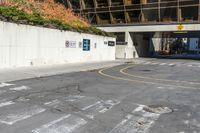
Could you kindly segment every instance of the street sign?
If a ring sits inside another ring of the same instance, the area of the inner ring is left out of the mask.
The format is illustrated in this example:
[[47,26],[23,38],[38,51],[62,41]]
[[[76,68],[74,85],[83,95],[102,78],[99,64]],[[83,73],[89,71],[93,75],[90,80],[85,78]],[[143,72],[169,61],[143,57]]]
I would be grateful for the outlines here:
[[177,27],[178,31],[180,31],[184,30],[184,26],[181,24],[180,23]]
[[76,48],[76,41],[68,41],[68,39],[65,43],[65,47],[68,48]]
[[90,40],[88,39],[83,39],[83,51],[90,51]]
[[115,46],[115,42],[113,41],[108,41],[108,46]]

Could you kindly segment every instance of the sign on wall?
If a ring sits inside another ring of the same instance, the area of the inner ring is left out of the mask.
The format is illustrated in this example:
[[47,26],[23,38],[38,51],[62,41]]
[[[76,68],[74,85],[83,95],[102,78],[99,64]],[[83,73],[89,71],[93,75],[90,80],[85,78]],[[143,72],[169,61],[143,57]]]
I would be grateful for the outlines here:
[[76,41],[68,41],[68,39],[65,43],[65,47],[68,48],[76,48]]
[[88,39],[83,39],[83,51],[90,51],[90,40]]
[[177,30],[180,31],[184,30],[184,26],[181,24],[180,23],[177,27]]
[[108,46],[115,46],[115,42],[113,41],[108,41]]

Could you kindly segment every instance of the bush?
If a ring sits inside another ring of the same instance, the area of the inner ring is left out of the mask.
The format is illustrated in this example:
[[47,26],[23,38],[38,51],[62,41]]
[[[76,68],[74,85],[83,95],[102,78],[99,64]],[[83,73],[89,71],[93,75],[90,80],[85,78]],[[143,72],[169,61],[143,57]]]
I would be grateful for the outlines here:
[[25,24],[40,26],[42,26],[50,28],[54,28],[62,30],[65,30],[76,31],[80,33],[87,33],[99,35],[106,36],[112,36],[112,35],[94,27],[73,27],[70,25],[60,20],[54,19],[44,19],[41,15],[40,13],[35,12],[31,14],[29,14],[25,12],[18,9],[16,8],[18,7],[8,7],[0,6],[0,20],[4,20],[6,21],[18,23]]

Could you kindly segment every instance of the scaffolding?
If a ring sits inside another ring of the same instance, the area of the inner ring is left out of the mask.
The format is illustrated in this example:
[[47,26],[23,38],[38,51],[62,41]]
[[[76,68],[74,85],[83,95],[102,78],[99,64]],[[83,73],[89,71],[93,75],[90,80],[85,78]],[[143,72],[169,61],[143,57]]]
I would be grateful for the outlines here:
[[[121,24],[147,24],[168,23],[199,23],[200,21],[200,0],[65,0],[69,2],[68,3],[68,5],[72,5],[71,8],[73,8],[75,12],[76,12],[89,19],[91,23],[98,25]],[[70,1],[71,4],[69,4]]]

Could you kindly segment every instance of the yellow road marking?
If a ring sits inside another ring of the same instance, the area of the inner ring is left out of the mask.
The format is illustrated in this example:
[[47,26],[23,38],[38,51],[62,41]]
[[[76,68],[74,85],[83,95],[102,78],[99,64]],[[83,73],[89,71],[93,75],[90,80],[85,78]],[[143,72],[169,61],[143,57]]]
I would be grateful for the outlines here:
[[161,79],[150,77],[145,77],[131,74],[125,72],[125,70],[129,69],[130,68],[135,66],[136,65],[132,65],[127,67],[126,67],[120,70],[120,74],[121,73],[128,76],[139,78],[148,79],[152,79],[150,80],[154,79],[152,80],[166,81],[174,82],[181,83],[193,84],[197,84],[200,85],[200,83],[196,82],[192,82],[186,81],[175,80]]
[[151,82],[140,80],[136,80],[125,78],[115,76],[109,75],[105,73],[104,72],[104,71],[109,69],[113,67],[109,67],[107,68],[106,68],[99,70],[98,74],[99,72],[99,74],[104,76],[107,77],[114,79],[128,81],[140,83],[151,84],[156,85],[160,85],[170,87],[174,87],[183,88],[192,89],[199,90],[200,88],[189,87],[185,86],[171,85],[164,84],[160,83]]

